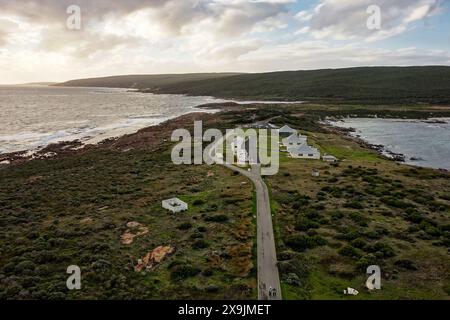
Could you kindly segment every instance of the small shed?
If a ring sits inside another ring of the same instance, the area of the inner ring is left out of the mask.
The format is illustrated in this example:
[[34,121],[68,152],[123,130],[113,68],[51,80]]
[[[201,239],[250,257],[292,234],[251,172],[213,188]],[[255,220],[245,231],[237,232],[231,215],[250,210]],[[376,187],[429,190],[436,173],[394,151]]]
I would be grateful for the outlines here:
[[320,172],[317,170],[316,169],[312,170],[312,174],[311,172],[312,177],[320,177]]
[[338,160],[337,158],[331,155],[325,155],[322,157],[323,161],[333,163],[337,162]]
[[177,213],[185,211],[189,210],[188,209],[188,204],[184,202],[177,198],[173,198],[171,199],[170,199],[162,201],[162,207],[172,212],[173,213]]

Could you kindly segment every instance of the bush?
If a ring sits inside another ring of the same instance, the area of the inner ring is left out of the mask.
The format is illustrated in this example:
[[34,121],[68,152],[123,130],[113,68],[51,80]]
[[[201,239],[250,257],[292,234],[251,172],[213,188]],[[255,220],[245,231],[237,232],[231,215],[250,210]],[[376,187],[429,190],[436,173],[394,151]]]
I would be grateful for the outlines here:
[[317,247],[322,246],[327,244],[327,243],[326,239],[322,238],[323,237],[317,235],[312,237],[304,235],[299,234],[297,235],[293,235],[287,238],[286,241],[286,245],[287,245],[293,249],[300,252]]
[[344,214],[342,212],[335,210],[337,211],[333,211],[331,214],[332,219],[334,220],[338,220],[344,217]]
[[289,275],[294,274],[300,279],[307,279],[311,269],[310,263],[307,258],[300,254],[295,254],[291,260],[279,262],[278,265],[279,270],[285,280]]
[[350,201],[352,202],[348,202],[344,204],[344,207],[348,208],[357,209],[362,209],[365,207],[358,201]]
[[188,222],[187,222],[180,224],[177,228],[177,229],[182,230],[188,230],[192,228],[192,224]]
[[351,213],[350,214],[350,219],[359,225],[363,227],[367,227],[368,225],[368,219],[362,215],[358,213],[353,212]]
[[367,268],[372,265],[377,265],[379,262],[376,256],[372,254],[368,254],[360,258],[356,264],[357,269],[363,272],[366,272]]
[[217,215],[205,217],[205,221],[212,222],[217,222],[221,223],[226,222],[229,220],[228,216],[221,214],[223,215]]
[[19,273],[26,273],[34,271],[34,270],[36,266],[32,261],[24,260],[16,265],[15,267],[15,271]]
[[349,245],[345,245],[347,246],[342,247],[338,252],[340,255],[353,258],[360,258],[362,255],[361,251]]
[[414,271],[418,270],[418,269],[414,262],[408,259],[403,259],[395,261],[394,265],[395,265],[398,267],[408,270]]
[[351,243],[352,246],[359,249],[363,249],[367,244],[367,243],[364,239],[360,238],[356,238],[358,239],[353,240]]
[[204,204],[205,202],[201,199],[197,199],[193,201],[193,205],[196,206],[200,206]]
[[316,229],[320,227],[319,223],[304,217],[299,217],[296,222],[295,225],[296,230],[301,231],[306,231],[310,229]]
[[204,249],[208,247],[209,245],[205,240],[201,239],[196,241],[192,244],[192,248],[195,249]]
[[201,272],[201,270],[190,265],[178,265],[174,267],[173,267],[171,271],[171,279],[177,281],[184,280],[190,277],[193,277],[197,275]]
[[387,258],[395,256],[395,252],[393,248],[388,244],[386,243],[378,242],[368,250],[375,253],[376,256],[383,258]]

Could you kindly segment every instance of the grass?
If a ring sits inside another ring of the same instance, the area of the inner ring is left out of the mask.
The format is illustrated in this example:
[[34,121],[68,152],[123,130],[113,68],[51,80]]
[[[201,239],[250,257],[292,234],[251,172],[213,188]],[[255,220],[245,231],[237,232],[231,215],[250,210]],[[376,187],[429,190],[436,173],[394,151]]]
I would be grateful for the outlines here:
[[[277,242],[278,252],[301,252],[311,263],[308,277],[300,287],[286,283],[287,274],[281,272],[283,292],[285,299],[447,299],[449,294],[445,291],[446,275],[449,270],[448,246],[439,241],[444,234],[424,225],[414,233],[406,231],[415,224],[408,220],[405,210],[417,210],[422,217],[428,217],[430,223],[441,230],[449,223],[450,203],[438,201],[443,207],[441,213],[431,210],[429,205],[438,197],[439,188],[450,188],[450,176],[428,169],[414,169],[413,174],[405,169],[400,170],[397,164],[379,157],[371,151],[362,150],[355,142],[344,140],[338,136],[310,132],[309,136],[322,148],[346,161],[336,166],[317,161],[282,159],[280,174],[269,178],[276,210],[275,227],[279,238]],[[383,290],[375,293],[366,292],[364,285],[366,278],[365,269],[356,267],[363,257],[375,253],[375,262],[380,265],[388,278],[383,279]],[[301,249],[289,246],[292,235],[319,236],[327,240],[327,244],[314,249]],[[403,256],[421,267],[414,271],[399,268],[393,263]],[[295,223],[298,217],[315,224],[317,229],[310,228],[303,231],[296,230]],[[427,188],[423,189],[423,181],[410,176],[427,176],[426,172],[434,172],[437,176],[427,181]],[[356,297],[343,296],[343,290],[352,286],[362,293]],[[383,194],[394,195],[401,203],[385,201]],[[415,189],[428,200],[418,205]],[[321,178],[311,177],[312,168],[321,171]],[[356,253],[347,251],[340,250],[346,245]],[[346,205],[355,200],[355,208]],[[304,196],[311,200],[297,202]],[[428,281],[419,281],[414,278],[426,278]],[[362,249],[354,248],[352,244],[362,246]],[[363,238],[355,243],[357,237]],[[425,263],[431,259],[433,263]]]
[[[0,231],[1,255],[0,297],[5,298],[34,299],[256,299],[256,278],[253,270],[255,222],[252,216],[252,188],[243,188],[241,184],[245,179],[237,178],[224,168],[217,166],[176,166],[171,164],[169,149],[159,153],[148,154],[144,151],[133,151],[126,153],[103,151],[91,151],[83,155],[56,160],[37,161],[0,171],[2,184],[0,194]],[[176,251],[150,272],[136,273],[133,268],[139,258],[160,245],[174,247]],[[129,221],[136,221],[149,228],[149,233],[135,239],[134,243],[128,246],[122,244],[120,238]],[[68,291],[65,285],[67,267],[74,264],[82,268],[82,291]],[[189,203],[190,209],[185,213],[174,215],[161,208],[161,200],[177,196]],[[191,267],[200,272],[194,277],[172,278],[177,265]],[[228,219],[223,222],[209,221],[207,217],[225,215]],[[211,171],[214,176],[207,177]]]

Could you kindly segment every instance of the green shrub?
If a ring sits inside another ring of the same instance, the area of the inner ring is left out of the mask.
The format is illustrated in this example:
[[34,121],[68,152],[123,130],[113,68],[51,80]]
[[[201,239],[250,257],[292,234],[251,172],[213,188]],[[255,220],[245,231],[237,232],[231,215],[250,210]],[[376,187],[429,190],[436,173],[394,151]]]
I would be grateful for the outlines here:
[[295,225],[296,230],[301,231],[307,231],[311,229],[316,229],[320,227],[319,223],[316,222],[305,217],[299,217],[296,222]]
[[197,199],[193,201],[193,205],[196,206],[200,206],[204,204],[205,203],[204,200],[200,199]]
[[297,234],[298,235],[293,235],[288,237],[286,240],[286,245],[297,251],[301,252],[310,249],[321,246],[326,245],[327,243],[326,239],[325,239],[318,235],[310,237],[305,235]]
[[376,256],[383,258],[387,258],[395,256],[395,252],[394,250],[389,244],[381,242],[377,242],[375,245],[369,248],[369,251],[375,253]]
[[192,228],[193,227],[191,223],[187,222],[186,222],[184,223],[183,223],[179,225],[178,225],[177,229],[182,230],[188,230]]
[[197,275],[201,272],[201,270],[190,265],[178,265],[174,267],[173,267],[171,271],[171,279],[177,281],[184,280],[190,277],[193,277]]
[[368,267],[372,265],[378,265],[379,263],[379,261],[376,256],[372,254],[368,254],[360,258],[356,264],[357,269],[361,271],[362,272],[366,272],[367,268]]
[[358,213],[353,212],[349,214],[350,218],[350,219],[356,223],[361,226],[366,227],[368,226],[368,219],[362,215]]
[[358,239],[353,240],[351,243],[352,246],[359,249],[363,249],[367,245],[367,241],[365,241],[365,240],[361,238],[356,238]]
[[210,222],[216,222],[220,223],[227,222],[229,219],[229,217],[223,214],[220,215],[206,216],[204,220]]
[[355,248],[350,245],[347,245],[338,250],[338,253],[343,256],[354,258],[359,258],[362,256],[362,252],[356,248]]
[[208,247],[209,245],[205,240],[201,239],[196,241],[192,244],[192,248],[195,249],[204,249]]
[[403,259],[395,261],[394,265],[395,265],[398,267],[408,270],[414,271],[418,270],[418,269],[415,263],[412,261],[408,259]]

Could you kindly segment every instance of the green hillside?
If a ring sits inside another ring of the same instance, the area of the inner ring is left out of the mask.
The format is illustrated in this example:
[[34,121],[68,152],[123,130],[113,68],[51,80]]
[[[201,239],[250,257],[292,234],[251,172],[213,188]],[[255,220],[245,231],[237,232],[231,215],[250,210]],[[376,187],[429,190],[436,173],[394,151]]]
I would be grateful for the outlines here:
[[223,78],[164,85],[159,88],[158,92],[165,93],[181,93],[195,95],[211,95],[226,98],[296,100],[339,100],[359,102],[423,102],[446,103],[450,102],[450,67],[368,67],[364,68],[334,69],[307,71],[279,72],[258,74],[246,74]]
[[70,81],[60,85],[71,86],[80,86],[138,88],[145,92],[216,96],[222,98],[261,100],[317,100],[338,102],[379,103],[450,103],[450,67],[444,66],[432,66],[428,67],[369,67],[338,69],[329,69],[305,71],[293,71],[251,74],[236,74],[228,73],[206,74],[164,75],[144,75],[111,77]]
[[58,84],[57,86],[80,87],[100,87],[121,88],[154,89],[163,86],[170,86],[182,82],[192,82],[232,76],[239,74],[237,73],[195,73],[191,74],[178,74],[156,75],[134,75],[114,76],[97,78],[73,80]]

